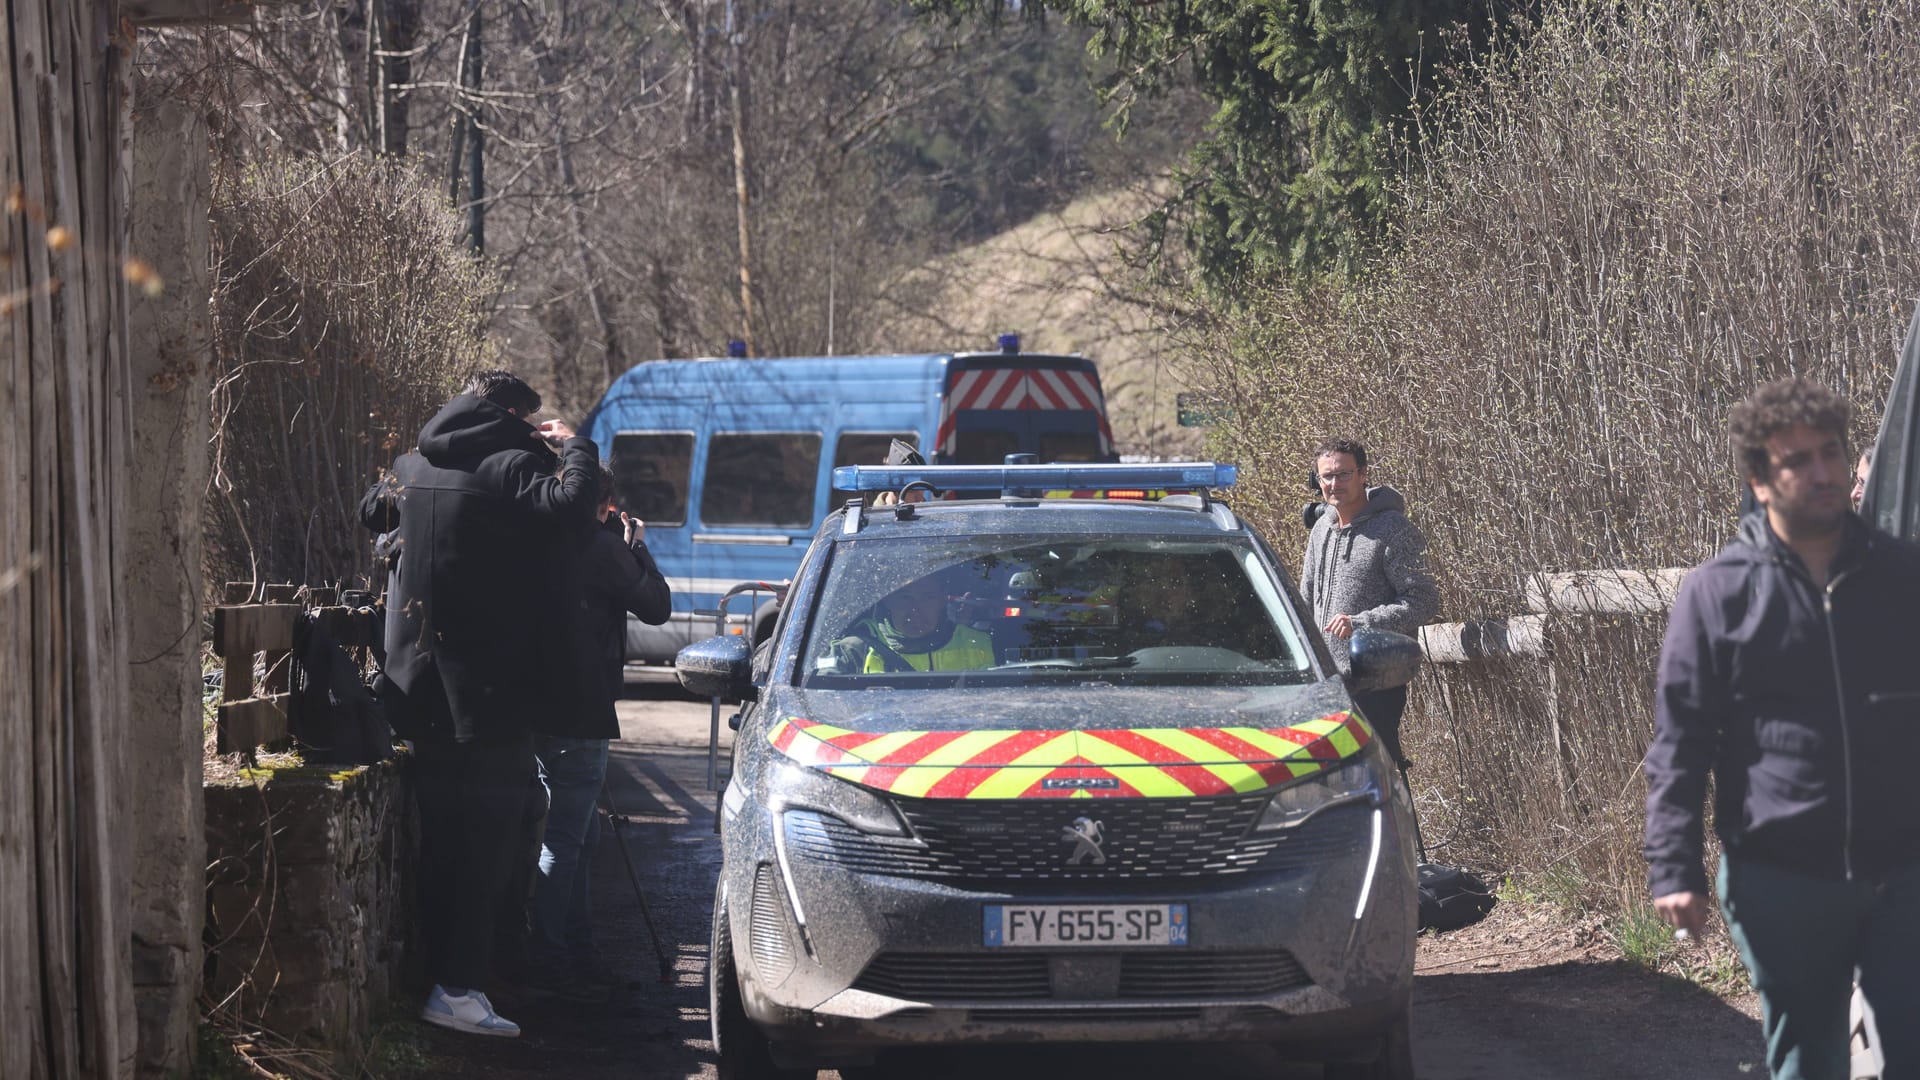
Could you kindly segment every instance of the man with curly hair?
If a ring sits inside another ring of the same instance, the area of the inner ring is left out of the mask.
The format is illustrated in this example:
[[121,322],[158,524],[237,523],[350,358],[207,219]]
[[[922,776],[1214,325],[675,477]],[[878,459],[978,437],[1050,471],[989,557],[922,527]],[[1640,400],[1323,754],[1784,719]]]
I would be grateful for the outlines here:
[[1655,735],[1645,763],[1649,784],[1645,850],[1656,911],[1673,927],[1698,934],[1708,916],[1702,809],[1710,773],[1715,781],[1714,825],[1721,844],[1717,889],[1722,913],[1762,1000],[1769,1066],[1775,1080],[1849,1077],[1849,998],[1854,977],[1879,1018],[1886,1079],[1920,1076],[1920,1030],[1904,1020],[1920,1015],[1920,814],[1913,809],[1911,772],[1920,748],[1920,548],[1873,528],[1849,508],[1848,403],[1806,379],[1788,379],[1764,384],[1731,412],[1731,439],[1761,512],[1743,516],[1733,541],[1686,577],[1672,611],[1658,670]]

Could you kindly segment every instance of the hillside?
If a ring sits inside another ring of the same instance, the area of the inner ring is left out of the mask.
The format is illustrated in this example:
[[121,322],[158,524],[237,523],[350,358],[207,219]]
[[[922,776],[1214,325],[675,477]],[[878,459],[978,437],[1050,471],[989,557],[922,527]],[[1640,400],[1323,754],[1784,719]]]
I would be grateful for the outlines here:
[[1095,359],[1101,370],[1117,445],[1123,454],[1191,456],[1203,450],[1200,429],[1177,427],[1174,396],[1187,386],[1167,335],[1155,329],[1152,310],[1123,294],[1125,268],[1118,252],[1119,231],[1149,208],[1149,196],[1136,191],[1088,196],[974,246],[932,262],[905,281],[898,294],[917,297],[912,310],[902,310],[884,330],[885,348],[909,351],[989,346],[999,332],[1018,331],[1028,351],[1081,353]]

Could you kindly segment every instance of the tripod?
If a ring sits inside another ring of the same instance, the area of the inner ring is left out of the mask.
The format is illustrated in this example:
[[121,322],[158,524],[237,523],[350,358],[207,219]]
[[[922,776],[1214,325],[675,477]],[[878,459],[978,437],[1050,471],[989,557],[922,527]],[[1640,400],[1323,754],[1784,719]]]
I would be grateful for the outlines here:
[[636,866],[627,845],[623,828],[631,824],[631,820],[619,810],[611,794],[610,780],[603,779],[600,801],[633,887],[638,908],[649,936],[651,946],[657,960],[659,983],[670,986],[673,982],[671,965],[645,898]]

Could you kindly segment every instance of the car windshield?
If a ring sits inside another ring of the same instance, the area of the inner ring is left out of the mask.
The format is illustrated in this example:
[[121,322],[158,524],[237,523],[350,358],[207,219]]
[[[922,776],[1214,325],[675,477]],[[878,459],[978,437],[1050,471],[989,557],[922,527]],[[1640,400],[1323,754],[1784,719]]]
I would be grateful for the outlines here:
[[1013,685],[1052,680],[1217,685],[1305,682],[1313,678],[1306,647],[1282,589],[1249,543],[1238,539],[1060,538],[1014,536],[934,540],[854,540],[837,545],[823,583],[805,647],[804,683],[811,687]]

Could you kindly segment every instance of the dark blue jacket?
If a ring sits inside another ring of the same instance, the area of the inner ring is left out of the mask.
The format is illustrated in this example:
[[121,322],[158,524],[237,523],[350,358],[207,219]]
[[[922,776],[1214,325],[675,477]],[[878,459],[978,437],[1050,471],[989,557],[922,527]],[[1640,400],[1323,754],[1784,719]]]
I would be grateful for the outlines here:
[[671,589],[644,542],[625,543],[621,521],[611,516],[604,524],[594,524],[583,538],[575,560],[572,584],[579,613],[572,646],[580,662],[575,679],[584,691],[579,712],[547,711],[536,724],[540,733],[572,738],[620,738],[616,707],[623,686],[627,616],[629,612],[650,625],[664,624],[671,615]]
[[1920,858],[1920,597],[1920,548],[1873,528],[1853,515],[1825,591],[1816,588],[1803,563],[1772,533],[1763,514],[1749,514],[1724,550],[1686,576],[1671,615],[1658,669],[1655,736],[1645,762],[1649,784],[1645,849],[1653,895],[1706,890],[1703,862],[1703,808],[1710,770],[1715,778],[1714,828],[1728,853],[1818,877],[1872,879]]

